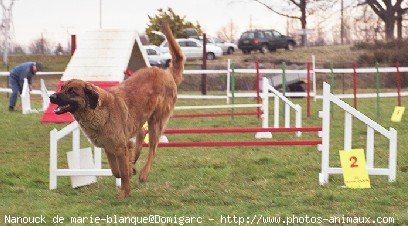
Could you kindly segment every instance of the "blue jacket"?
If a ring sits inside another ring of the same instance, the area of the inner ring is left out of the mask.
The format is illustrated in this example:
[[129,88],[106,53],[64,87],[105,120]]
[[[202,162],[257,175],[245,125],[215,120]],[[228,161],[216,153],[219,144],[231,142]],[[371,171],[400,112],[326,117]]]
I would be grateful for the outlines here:
[[27,78],[29,84],[31,85],[32,83],[32,78],[34,75],[32,71],[32,67],[35,62],[25,62],[27,63],[23,63],[13,68],[10,72],[10,78],[12,78],[18,81],[19,81],[20,84],[23,84],[24,80],[24,78]]

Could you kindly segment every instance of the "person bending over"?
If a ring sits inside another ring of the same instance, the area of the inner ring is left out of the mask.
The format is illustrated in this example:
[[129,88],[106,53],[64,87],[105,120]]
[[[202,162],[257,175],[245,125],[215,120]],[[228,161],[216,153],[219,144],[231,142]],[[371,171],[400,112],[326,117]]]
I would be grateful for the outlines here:
[[10,97],[9,106],[9,111],[14,111],[18,95],[22,93],[23,86],[25,77],[28,81],[30,92],[32,89],[32,78],[36,73],[36,72],[41,70],[42,68],[42,64],[38,62],[25,62],[13,68],[10,72],[9,78],[9,83],[12,90],[12,93]]

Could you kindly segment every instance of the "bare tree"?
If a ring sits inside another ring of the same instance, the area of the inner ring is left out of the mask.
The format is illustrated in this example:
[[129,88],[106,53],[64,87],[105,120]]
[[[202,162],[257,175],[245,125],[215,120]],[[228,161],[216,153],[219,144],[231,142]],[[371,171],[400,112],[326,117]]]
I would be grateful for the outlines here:
[[1,5],[3,15],[2,16],[1,26],[3,42],[3,61],[5,65],[8,65],[8,55],[10,46],[11,38],[11,28],[13,23],[12,18],[12,9],[15,2],[15,0],[10,0],[8,5],[6,5],[4,0],[0,0],[0,7]]
[[375,13],[374,13],[370,10],[368,5],[366,5],[362,8],[358,8],[358,13],[353,13],[356,15],[360,15],[354,18],[353,27],[355,37],[357,40],[372,41],[376,40],[379,38],[377,37],[384,38],[381,36],[383,33],[383,27],[381,23],[381,19],[378,18]]
[[[296,19],[300,21],[302,30],[305,31],[307,27],[307,16],[315,13],[316,12],[325,8],[328,8],[334,4],[335,0],[287,0],[283,1],[265,0],[252,0],[264,6],[268,9],[277,14],[289,18]],[[305,45],[306,43],[306,35],[304,32],[302,35],[302,44]]]
[[57,55],[63,55],[64,54],[64,50],[61,44],[62,43],[58,43],[56,47],[55,46],[54,54]]
[[25,55],[25,52],[21,45],[17,44],[14,44],[14,45],[11,52],[12,54]]
[[42,34],[41,37],[35,40],[30,44],[29,49],[32,54],[39,54],[43,55],[51,53],[51,50],[49,41],[44,38]]
[[404,14],[407,14],[408,10],[408,3],[406,2],[405,2],[401,4],[401,8],[397,11],[397,36],[399,40],[402,40],[403,18]]
[[[386,41],[390,41],[394,40],[395,36],[394,37],[395,24],[397,20],[397,14],[402,16],[403,14],[407,12],[407,8],[403,9],[402,4],[403,0],[394,0],[396,1],[388,0],[360,0],[360,5],[364,5],[366,4],[370,6],[371,8],[380,19],[384,22],[385,26],[385,31]],[[401,29],[402,27],[402,18],[401,20]],[[401,34],[402,36],[402,31]]]
[[230,23],[220,28],[217,32],[217,37],[225,41],[234,42],[236,39],[238,31],[238,28],[232,20],[230,20]]

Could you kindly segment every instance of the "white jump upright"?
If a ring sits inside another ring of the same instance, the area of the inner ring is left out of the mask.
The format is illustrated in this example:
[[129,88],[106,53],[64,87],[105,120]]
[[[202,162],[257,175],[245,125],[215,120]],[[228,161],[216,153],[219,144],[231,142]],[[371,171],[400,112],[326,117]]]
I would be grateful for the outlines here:
[[[41,84],[40,90],[36,90],[30,91],[29,89],[28,80],[24,79],[23,87],[21,95],[22,109],[22,113],[24,114],[37,113],[40,111],[45,111],[48,107],[50,103],[49,98],[49,94],[51,94],[54,92],[49,92],[46,87],[43,79],[40,80],[40,86]],[[42,107],[40,110],[34,109],[31,108],[31,94],[37,94],[41,95],[42,99]]]
[[31,108],[30,92],[28,82],[26,78],[24,80],[23,87],[21,95],[22,108],[22,112],[23,114],[38,113],[38,111]]
[[[75,121],[59,131],[55,129],[50,132],[50,182],[49,186],[50,190],[57,188],[57,178],[60,176],[71,176],[72,187],[77,187],[87,185],[96,182],[96,176],[112,176],[111,169],[102,169],[101,158],[101,149],[96,147],[94,149],[94,157],[92,158],[91,148],[80,149],[80,137],[81,131],[77,122]],[[58,168],[58,141],[72,132],[72,152],[67,152],[67,156],[69,169],[62,169]],[[116,179],[116,185],[120,187],[120,179]]]
[[43,79],[40,80],[41,88],[40,86],[42,101],[42,111],[46,111],[50,103],[49,94],[49,93],[45,85],[45,83]]
[[[290,118],[291,108],[295,110],[295,128],[302,128],[302,111],[300,105],[295,104],[282,94],[269,84],[268,79],[264,77],[262,80],[262,112],[263,110],[262,119],[262,128],[269,128],[269,97],[271,94],[274,98],[274,128],[279,128],[280,114],[279,105],[281,100],[284,104],[285,108],[284,109],[284,127],[289,129],[290,125]],[[255,137],[259,139],[262,138],[271,138],[272,134],[269,132],[258,132]],[[299,137],[301,136],[301,132],[299,131],[295,133]]]
[[[361,113],[331,93],[330,92],[330,85],[324,82],[323,89],[323,111],[319,112],[319,117],[321,117],[323,122],[322,129],[322,144],[321,148],[322,152],[321,172],[319,175],[319,183],[323,185],[328,183],[330,174],[342,174],[343,170],[338,167],[330,167],[329,163],[330,137],[330,124],[331,118],[330,113],[331,103],[333,103],[345,111],[344,146],[344,150],[348,150],[352,149],[352,123],[353,117],[367,125],[366,156],[367,167],[369,175],[383,175],[388,176],[388,180],[392,182],[396,180],[397,152],[397,131],[391,127],[389,131],[365,115]],[[374,163],[374,132],[378,132],[389,140],[388,161],[388,168],[375,168]]]

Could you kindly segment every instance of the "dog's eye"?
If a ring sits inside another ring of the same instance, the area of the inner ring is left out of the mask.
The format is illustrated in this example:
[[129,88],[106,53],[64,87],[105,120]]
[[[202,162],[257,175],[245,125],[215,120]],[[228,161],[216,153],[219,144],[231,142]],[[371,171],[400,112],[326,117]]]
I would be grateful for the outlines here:
[[75,90],[71,87],[66,91],[70,94],[77,94],[73,91]]

